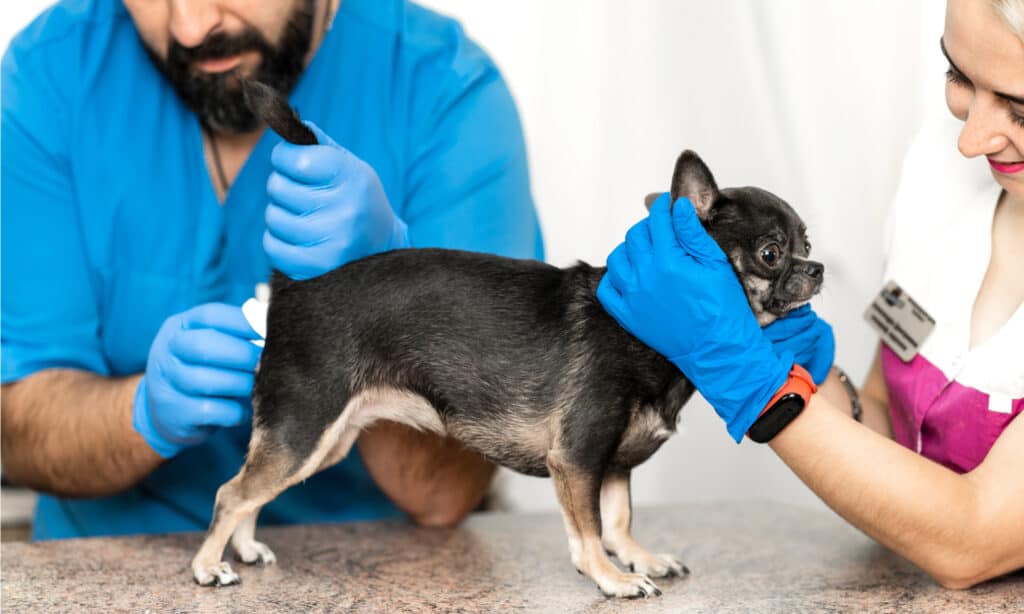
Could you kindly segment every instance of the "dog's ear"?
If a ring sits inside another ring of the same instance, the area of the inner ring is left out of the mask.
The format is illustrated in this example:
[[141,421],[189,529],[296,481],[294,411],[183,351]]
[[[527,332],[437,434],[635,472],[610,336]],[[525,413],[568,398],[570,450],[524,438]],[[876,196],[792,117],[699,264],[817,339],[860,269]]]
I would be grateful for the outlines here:
[[686,149],[677,160],[671,184],[671,196],[673,203],[680,197],[687,197],[694,206],[699,219],[707,220],[714,202],[718,199],[719,191],[716,183],[709,169],[695,152]]
[[651,193],[644,197],[644,206],[649,212],[653,204],[661,194],[660,192],[654,192],[656,193]]

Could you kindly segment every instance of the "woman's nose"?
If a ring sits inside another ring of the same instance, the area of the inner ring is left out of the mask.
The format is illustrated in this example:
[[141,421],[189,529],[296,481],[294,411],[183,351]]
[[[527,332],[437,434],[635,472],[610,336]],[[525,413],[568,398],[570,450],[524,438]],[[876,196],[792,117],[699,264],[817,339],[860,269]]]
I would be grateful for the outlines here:
[[1009,140],[1006,134],[1007,115],[1000,102],[992,96],[976,96],[969,109],[967,118],[961,131],[958,141],[958,148],[964,156],[970,158],[981,155],[990,155],[995,154],[1007,148],[1009,144]]

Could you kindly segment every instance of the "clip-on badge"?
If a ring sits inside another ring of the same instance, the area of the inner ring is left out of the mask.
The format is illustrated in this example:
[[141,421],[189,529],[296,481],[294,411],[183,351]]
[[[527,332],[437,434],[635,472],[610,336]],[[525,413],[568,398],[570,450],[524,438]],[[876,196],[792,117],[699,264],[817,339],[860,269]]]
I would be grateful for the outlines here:
[[878,333],[885,344],[905,362],[909,362],[918,352],[920,347],[935,327],[935,320],[895,282],[889,281],[864,312],[865,321]]

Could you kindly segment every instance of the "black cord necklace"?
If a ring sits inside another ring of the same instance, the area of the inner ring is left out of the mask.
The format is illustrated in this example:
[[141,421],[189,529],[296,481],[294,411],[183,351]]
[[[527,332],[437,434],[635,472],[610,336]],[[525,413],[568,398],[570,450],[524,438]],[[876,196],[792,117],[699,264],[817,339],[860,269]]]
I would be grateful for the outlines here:
[[223,191],[225,200],[230,187],[224,170],[218,148],[213,131],[205,124],[203,124],[203,130],[209,141],[218,177],[219,182]]

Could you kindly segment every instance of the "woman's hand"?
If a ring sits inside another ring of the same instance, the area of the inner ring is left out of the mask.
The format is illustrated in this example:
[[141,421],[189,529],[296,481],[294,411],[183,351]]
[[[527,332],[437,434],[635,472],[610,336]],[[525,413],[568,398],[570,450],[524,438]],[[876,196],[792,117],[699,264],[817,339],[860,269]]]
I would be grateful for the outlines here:
[[625,241],[608,257],[608,270],[596,293],[603,306],[626,330],[673,362],[694,384],[725,422],[731,436],[739,442],[775,393],[786,381],[794,359],[788,351],[779,357],[757,323],[733,269],[720,248],[702,227],[690,202],[682,197],[672,208],[668,194],[664,194],[652,205],[649,217],[630,228]]
[[835,340],[832,328],[826,321],[818,317],[809,305],[804,305],[765,327],[762,331],[771,342],[777,353],[789,352],[793,354],[796,363],[804,367],[813,377],[815,384],[821,385],[828,375],[834,361],[835,353]]

